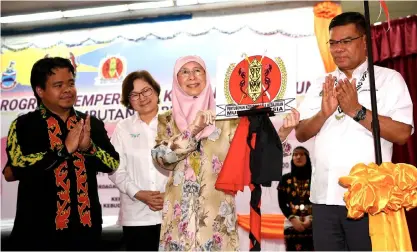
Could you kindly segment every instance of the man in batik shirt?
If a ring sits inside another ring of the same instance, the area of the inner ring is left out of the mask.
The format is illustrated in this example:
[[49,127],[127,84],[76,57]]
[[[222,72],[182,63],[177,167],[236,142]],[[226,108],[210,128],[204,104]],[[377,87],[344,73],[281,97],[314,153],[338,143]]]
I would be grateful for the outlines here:
[[98,172],[110,173],[117,169],[119,164],[119,156],[109,141],[103,122],[92,116],[87,116],[73,108],[77,95],[75,84],[75,73],[74,68],[69,60],[57,57],[40,59],[33,67],[31,74],[31,85],[38,102],[38,106],[36,110],[20,116],[12,122],[9,131],[6,148],[8,161],[3,173],[8,181],[13,180],[19,180],[16,215],[13,229],[10,238],[12,249],[23,250],[98,250],[102,228],[102,216],[98,193],[96,176]]

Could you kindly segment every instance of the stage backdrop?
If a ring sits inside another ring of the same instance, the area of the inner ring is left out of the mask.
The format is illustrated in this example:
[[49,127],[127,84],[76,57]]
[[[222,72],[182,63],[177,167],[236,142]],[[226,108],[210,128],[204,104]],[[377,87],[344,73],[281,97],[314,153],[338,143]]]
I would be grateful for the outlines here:
[[[148,70],[162,86],[160,111],[168,110],[171,106],[171,95],[172,75],[174,63],[177,58],[186,55],[199,55],[205,60],[214,90],[221,76],[217,76],[217,59],[223,55],[230,55],[230,52],[242,53],[249,52],[263,55],[265,50],[279,48],[281,52],[287,48],[294,50],[293,57],[294,66],[288,74],[295,77],[286,85],[296,90],[298,105],[302,99],[309,86],[317,76],[323,75],[325,71],[314,32],[314,15],[312,7],[215,17],[194,16],[187,19],[167,22],[139,24],[88,30],[82,30],[17,37],[2,38],[1,59],[2,80],[1,85],[1,167],[6,164],[5,146],[9,125],[18,115],[36,109],[36,102],[29,82],[31,67],[37,60],[44,57],[60,56],[70,58],[77,70],[76,84],[78,91],[76,109],[89,113],[104,121],[110,137],[117,122],[133,114],[120,105],[121,82],[128,72],[143,69]],[[119,193],[105,174],[99,174],[99,192],[104,216],[117,216],[119,207]],[[15,214],[17,186],[18,182],[6,183],[2,177],[1,190],[1,216],[3,221],[13,219]],[[276,183],[270,188],[264,188],[262,198],[262,213],[281,213],[278,205]],[[248,214],[250,194],[248,190],[237,195],[237,208],[239,214]],[[285,153],[284,172],[288,172],[291,150],[299,144],[292,133],[289,137],[289,144]],[[242,231],[242,250],[248,249],[247,233]],[[273,121],[277,128],[281,125],[282,116],[276,116]],[[303,143],[312,153],[311,143]],[[268,250],[267,241],[262,248]]]

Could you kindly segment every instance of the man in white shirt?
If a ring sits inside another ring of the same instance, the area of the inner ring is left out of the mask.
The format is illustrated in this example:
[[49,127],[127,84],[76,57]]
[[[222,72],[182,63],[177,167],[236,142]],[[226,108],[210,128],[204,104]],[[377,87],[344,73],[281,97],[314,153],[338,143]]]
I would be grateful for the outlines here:
[[[296,130],[296,137],[300,142],[304,142],[315,136],[312,179],[310,200],[313,204],[313,236],[315,250],[355,250],[368,251],[372,249],[369,233],[367,216],[359,220],[347,219],[347,211],[343,197],[346,189],[338,184],[339,177],[348,175],[352,167],[358,163],[368,163],[375,162],[374,146],[371,123],[372,119],[364,16],[360,13],[348,12],[334,17],[329,26],[330,36],[329,44],[332,57],[339,69],[320,79],[310,87],[304,101],[299,108],[301,121]],[[390,162],[392,157],[393,143],[404,145],[413,132],[413,106],[406,83],[399,73],[391,69],[375,66],[375,76],[378,116],[380,126],[382,162]]]
[[136,113],[132,116],[121,121],[117,125],[111,139],[113,145],[120,156],[120,165],[118,170],[109,177],[115,184],[120,191],[121,205],[119,215],[118,224],[123,226],[123,230],[127,251],[158,251],[162,217],[163,195],[169,172],[154,166],[150,153],[155,144],[158,120],[157,118],[160,86],[147,71],[137,71],[129,74],[122,83],[122,104],[129,108],[133,108]]

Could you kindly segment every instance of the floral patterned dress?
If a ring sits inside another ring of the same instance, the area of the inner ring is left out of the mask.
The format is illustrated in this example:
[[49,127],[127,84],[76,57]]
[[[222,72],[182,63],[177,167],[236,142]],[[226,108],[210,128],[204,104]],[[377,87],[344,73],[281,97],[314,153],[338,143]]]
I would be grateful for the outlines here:
[[176,126],[170,110],[164,114],[160,115],[158,119],[158,126],[157,145],[152,151],[152,156],[162,156],[165,168],[173,171],[167,183],[165,195],[159,250],[190,251],[200,250],[205,251],[238,251],[239,245],[236,218],[235,198],[215,189],[215,184],[223,162],[226,156],[237,125],[237,120],[223,121],[216,121],[216,129],[209,137],[198,142],[192,137],[188,131],[181,133]]

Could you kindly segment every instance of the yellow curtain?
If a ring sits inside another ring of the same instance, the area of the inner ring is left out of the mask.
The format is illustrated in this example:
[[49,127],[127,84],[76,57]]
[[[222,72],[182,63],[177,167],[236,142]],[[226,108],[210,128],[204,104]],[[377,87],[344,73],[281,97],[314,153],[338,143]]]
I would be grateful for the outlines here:
[[320,52],[326,72],[326,73],[334,71],[337,68],[331,56],[329,47],[327,43],[329,39],[329,33],[328,29],[331,19],[336,16],[342,12],[341,5],[331,2],[320,2],[315,5],[314,10],[314,28],[317,41]]
[[[261,217],[261,237],[265,239],[283,239],[284,237],[284,224],[285,216],[278,214],[262,214]],[[250,227],[250,215],[242,215],[238,214],[238,223],[244,230],[249,231]]]
[[404,210],[409,210],[417,206],[417,168],[408,164],[402,164],[384,163],[379,166],[373,163],[368,165],[362,164],[358,164],[353,167],[348,176],[339,178],[339,182],[348,189],[344,196],[349,218],[359,219],[367,212],[369,217],[369,231],[372,243],[372,251],[412,251],[412,246]]

